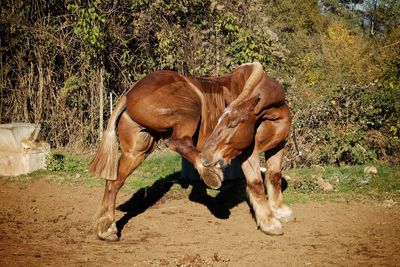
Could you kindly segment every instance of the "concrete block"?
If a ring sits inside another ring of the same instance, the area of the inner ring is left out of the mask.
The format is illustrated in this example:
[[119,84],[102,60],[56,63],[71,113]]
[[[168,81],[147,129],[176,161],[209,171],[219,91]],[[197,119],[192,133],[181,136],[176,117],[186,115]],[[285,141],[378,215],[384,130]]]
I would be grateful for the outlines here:
[[29,173],[39,169],[44,169],[46,156],[50,151],[50,144],[43,142],[36,142],[40,129],[40,124],[20,123],[12,123],[10,124],[0,124],[0,176],[15,176]]

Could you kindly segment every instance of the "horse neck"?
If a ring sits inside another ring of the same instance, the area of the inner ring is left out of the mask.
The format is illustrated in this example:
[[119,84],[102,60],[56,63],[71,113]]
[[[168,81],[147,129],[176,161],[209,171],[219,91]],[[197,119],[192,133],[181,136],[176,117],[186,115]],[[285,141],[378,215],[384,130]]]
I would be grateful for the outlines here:
[[219,118],[223,111],[226,105],[222,85],[218,78],[200,78],[195,81],[197,86],[200,90],[203,96],[202,107],[202,115],[200,129],[199,140],[198,145],[202,146],[202,144],[205,140],[211,133],[215,127]]

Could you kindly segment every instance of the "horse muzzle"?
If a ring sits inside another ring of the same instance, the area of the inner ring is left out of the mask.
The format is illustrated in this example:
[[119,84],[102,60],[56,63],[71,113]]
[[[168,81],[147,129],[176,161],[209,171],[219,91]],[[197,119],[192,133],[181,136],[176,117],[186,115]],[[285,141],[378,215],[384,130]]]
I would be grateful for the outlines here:
[[216,166],[218,168],[222,169],[227,166],[226,165],[223,160],[210,161],[210,160],[203,158],[202,160],[201,158],[201,163],[203,166],[204,167],[211,167]]
[[211,167],[217,164],[215,163],[217,162],[214,162],[204,158],[201,159],[201,164],[205,167]]

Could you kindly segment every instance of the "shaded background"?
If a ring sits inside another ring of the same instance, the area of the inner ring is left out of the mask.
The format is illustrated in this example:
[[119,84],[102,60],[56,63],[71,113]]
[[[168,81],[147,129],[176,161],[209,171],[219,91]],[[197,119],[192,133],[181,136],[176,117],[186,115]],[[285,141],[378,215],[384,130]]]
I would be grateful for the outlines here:
[[285,160],[285,167],[308,166],[315,164],[365,164],[372,161],[398,163],[400,127],[400,89],[399,82],[400,42],[400,2],[393,0],[252,1],[252,6],[241,1],[199,0],[65,1],[59,0],[41,1],[6,0],[1,2],[0,31],[0,123],[17,122],[33,122],[42,124],[41,138],[50,143],[52,147],[90,152],[96,145],[105,122],[116,99],[136,81],[150,72],[160,69],[168,69],[195,76],[213,76],[225,74],[244,62],[260,61],[269,75],[279,80],[287,89],[287,98],[293,114],[293,128]]

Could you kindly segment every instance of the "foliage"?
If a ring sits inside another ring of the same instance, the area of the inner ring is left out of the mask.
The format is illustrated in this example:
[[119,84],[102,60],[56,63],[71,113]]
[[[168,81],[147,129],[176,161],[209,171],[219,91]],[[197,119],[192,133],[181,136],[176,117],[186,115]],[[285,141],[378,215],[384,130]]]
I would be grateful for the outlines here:
[[[306,157],[306,161],[314,159],[317,164],[365,164],[378,159],[396,162],[395,154],[399,152],[399,138],[397,128],[399,119],[397,115],[400,111],[396,100],[400,95],[399,89],[390,89],[376,85],[366,86],[338,87],[331,90],[329,98],[321,97],[319,101],[313,101],[313,112],[298,114],[295,124],[295,128],[301,135],[301,142],[310,142],[313,150],[306,150],[307,146],[303,147],[303,151],[312,159]],[[374,90],[374,86],[379,87]]]
[[397,133],[393,135],[395,127],[392,125],[397,125],[398,119],[397,115],[400,111],[395,99],[400,96],[400,90],[394,90],[385,91],[381,90],[372,90],[367,87],[350,87],[336,90],[330,103],[330,108],[329,112],[332,119],[336,121],[335,126],[328,128],[326,132],[320,138],[326,144],[321,151],[321,159],[322,163],[326,162],[332,164],[336,163],[359,164],[364,164],[376,159],[377,157],[382,158],[389,152],[386,148],[391,143],[398,139]]
[[1,45],[0,68],[0,122],[22,121],[42,123],[42,138],[51,143],[52,147],[86,150],[97,145],[100,116],[99,108],[101,87],[105,90],[105,119],[109,118],[110,102],[106,96],[119,96],[140,78],[157,69],[171,69],[187,75],[202,76],[223,75],[243,63],[256,60],[260,61],[269,75],[279,80],[287,90],[287,98],[293,114],[293,129],[301,158],[291,137],[288,143],[287,161],[292,166],[319,164],[362,164],[377,160],[395,163],[399,161],[397,155],[400,151],[399,93],[400,45],[400,10],[399,1],[390,0],[324,1],[309,0],[253,1],[251,5],[243,1],[199,0],[66,1],[33,1],[7,0],[2,3],[0,22]]
[[73,29],[73,33],[81,37],[83,43],[87,48],[87,52],[88,56],[97,57],[101,50],[104,49],[104,33],[101,29],[105,22],[105,15],[99,12],[96,8],[100,1],[96,1],[92,3],[89,3],[88,7],[82,7],[76,4],[68,4],[67,7],[68,11],[72,12],[76,17]]
[[67,153],[67,154],[56,151],[51,151],[49,155],[46,158],[46,170],[50,171],[51,172],[80,172],[85,171],[88,161],[87,159],[73,154]]
[[57,152],[53,152],[53,150],[46,158],[46,170],[53,172],[64,170],[64,155]]
[[343,23],[333,22],[326,28],[326,34],[321,41],[324,63],[327,64],[329,74],[334,74],[329,77],[324,77],[331,83],[343,83],[352,84],[362,82],[360,83],[368,82],[371,76],[371,71],[374,71],[369,64],[369,59],[365,52],[365,43],[360,36],[354,35]]

